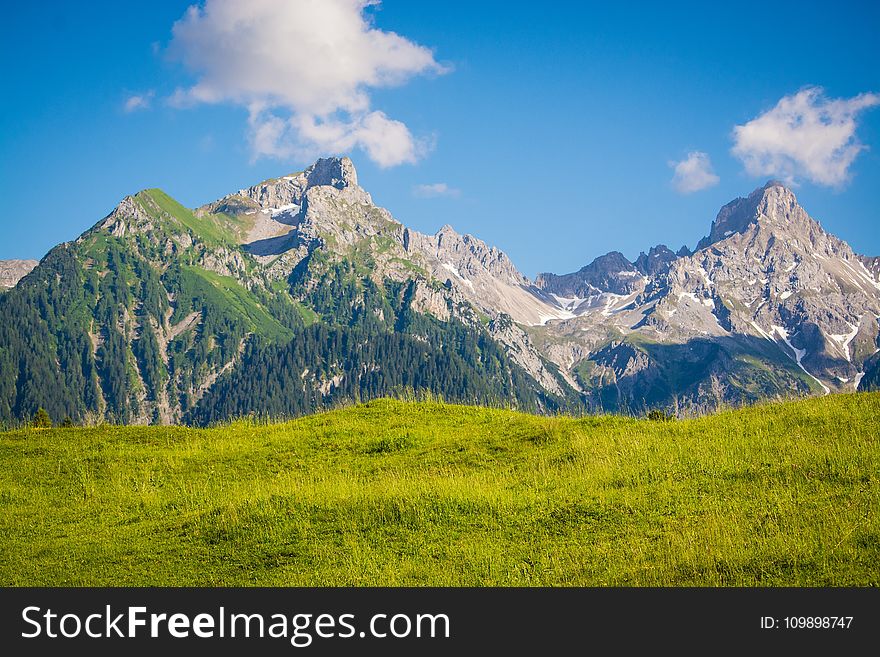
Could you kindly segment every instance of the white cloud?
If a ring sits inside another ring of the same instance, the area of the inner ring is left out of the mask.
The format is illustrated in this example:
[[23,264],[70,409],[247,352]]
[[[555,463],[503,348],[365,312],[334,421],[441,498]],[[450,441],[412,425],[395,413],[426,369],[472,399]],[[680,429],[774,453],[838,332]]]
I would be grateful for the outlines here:
[[129,96],[125,101],[123,105],[123,110],[127,113],[134,112],[140,110],[149,109],[154,95],[154,91],[149,91],[142,94],[134,94]]
[[441,197],[458,198],[461,193],[459,189],[450,186],[446,183],[440,183],[424,184],[416,185],[413,189],[413,195],[419,198],[434,198]]
[[394,33],[375,29],[366,10],[378,0],[207,0],[202,7],[192,6],[174,26],[169,51],[197,77],[194,86],[176,91],[170,102],[177,105],[229,102],[246,107],[253,156],[308,159],[321,154],[334,154],[359,148],[382,167],[414,162],[426,151],[428,144],[415,138],[405,124],[371,108],[370,90],[401,85],[415,75],[446,72],[428,49]]
[[682,161],[669,163],[674,169],[674,174],[672,182],[673,187],[681,194],[689,194],[717,185],[720,179],[714,172],[708,154],[700,151],[693,151]]
[[828,99],[820,87],[808,87],[793,95],[785,96],[771,109],[745,124],[734,128],[734,146],[731,152],[743,162],[747,172],[754,176],[772,176],[793,184],[800,177],[825,186],[840,186],[848,180],[850,166],[864,146],[856,138],[856,116],[864,109],[880,104],[880,94],[864,93],[848,99]]

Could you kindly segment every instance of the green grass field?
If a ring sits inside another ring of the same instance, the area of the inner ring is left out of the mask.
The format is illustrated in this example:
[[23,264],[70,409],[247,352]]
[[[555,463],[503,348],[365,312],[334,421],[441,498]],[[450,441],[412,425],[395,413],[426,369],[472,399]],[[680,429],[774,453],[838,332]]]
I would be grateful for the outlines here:
[[508,411],[424,402],[382,400],[280,424],[237,423],[213,429],[116,427],[11,431],[0,434],[0,584],[5,585],[800,585],[880,585],[880,393],[861,393],[731,411],[699,419],[664,422],[617,417],[541,418]]

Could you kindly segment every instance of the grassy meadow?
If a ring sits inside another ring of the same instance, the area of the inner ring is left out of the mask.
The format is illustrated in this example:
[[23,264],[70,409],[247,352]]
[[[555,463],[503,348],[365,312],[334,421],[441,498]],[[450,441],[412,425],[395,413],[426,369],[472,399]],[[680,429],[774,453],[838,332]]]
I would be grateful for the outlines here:
[[382,400],[278,424],[239,422],[217,428],[123,427],[24,429],[0,433],[0,585],[396,585],[596,585],[823,586],[880,585],[880,393],[859,393],[727,411],[700,419],[664,421],[618,417],[546,418],[509,411],[426,402]]

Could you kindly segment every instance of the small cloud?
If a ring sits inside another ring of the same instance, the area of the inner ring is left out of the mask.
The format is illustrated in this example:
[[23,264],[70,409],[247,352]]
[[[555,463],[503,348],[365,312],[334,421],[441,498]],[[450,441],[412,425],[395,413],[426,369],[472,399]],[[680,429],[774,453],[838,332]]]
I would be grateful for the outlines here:
[[124,112],[131,113],[136,111],[149,109],[155,92],[151,90],[142,94],[134,94],[129,96],[125,101],[123,107]]
[[320,155],[337,154],[358,148],[382,168],[415,162],[431,149],[431,140],[415,137],[405,124],[370,106],[372,90],[400,86],[417,75],[440,75],[450,70],[436,61],[431,50],[398,34],[376,28],[372,11],[380,0],[262,0],[258,2],[237,2],[230,0],[208,0],[192,7],[173,25],[173,38],[168,51],[196,76],[194,85],[176,90],[167,102],[176,108],[208,103],[230,103],[248,110],[248,134],[253,160],[262,157],[308,160]]
[[672,181],[673,186],[680,194],[690,194],[717,185],[720,179],[713,171],[710,159],[707,153],[699,151],[688,152],[687,158],[678,162],[670,162],[669,165],[674,168],[674,175]]
[[451,187],[445,183],[435,183],[431,184],[424,184],[416,185],[413,189],[413,195],[418,198],[438,198],[442,197],[451,198],[458,198],[461,193],[459,189]]
[[880,104],[880,94],[864,93],[848,99],[828,99],[821,87],[807,87],[793,95],[785,96],[771,109],[743,125],[735,126],[733,133],[734,143],[731,153],[741,161],[751,176],[770,176],[793,184],[799,177],[824,186],[839,187],[849,179],[849,168],[860,152],[867,148],[856,139],[857,116],[863,110]]

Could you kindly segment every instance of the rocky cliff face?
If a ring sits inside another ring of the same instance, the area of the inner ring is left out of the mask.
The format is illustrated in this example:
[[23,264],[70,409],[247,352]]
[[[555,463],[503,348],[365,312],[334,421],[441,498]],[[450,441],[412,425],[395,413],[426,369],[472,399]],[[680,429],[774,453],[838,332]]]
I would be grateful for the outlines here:
[[8,289],[14,287],[19,281],[39,264],[37,260],[13,260],[0,260],[0,289]]
[[[560,395],[564,395],[563,382],[549,370],[546,358],[536,349],[529,336],[524,329],[515,323],[509,315],[502,313],[490,321],[488,327],[490,335],[507,349],[513,361],[519,365],[544,388],[553,393]],[[564,376],[564,382],[577,389],[577,383],[572,379]]]
[[431,276],[458,290],[462,296],[482,311],[492,316],[503,313],[508,315],[521,324],[538,325],[558,316],[561,310],[557,303],[534,286],[529,279],[519,272],[503,252],[470,235],[460,235],[451,226],[445,225],[433,236],[423,235],[415,231],[406,230],[405,237],[405,251],[422,262]]
[[317,187],[331,187],[338,190],[349,189],[358,190],[361,199],[369,202],[369,197],[358,185],[357,173],[350,158],[321,158],[313,165],[301,172],[265,181],[226,197],[206,207],[213,206],[238,199],[249,201],[257,207],[276,211],[302,205],[307,190]]
[[876,282],[880,282],[880,256],[875,257],[861,256],[857,256],[865,267],[871,274]]

